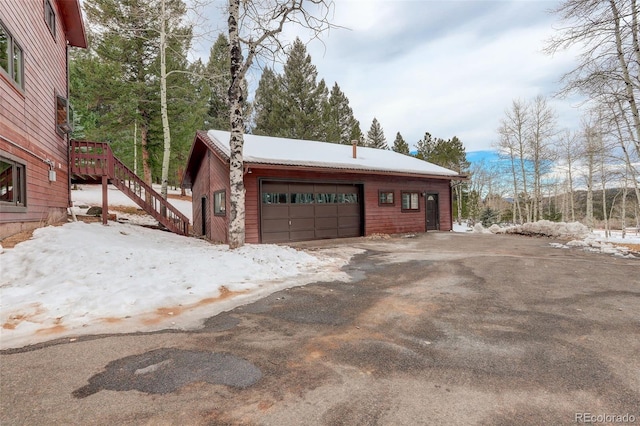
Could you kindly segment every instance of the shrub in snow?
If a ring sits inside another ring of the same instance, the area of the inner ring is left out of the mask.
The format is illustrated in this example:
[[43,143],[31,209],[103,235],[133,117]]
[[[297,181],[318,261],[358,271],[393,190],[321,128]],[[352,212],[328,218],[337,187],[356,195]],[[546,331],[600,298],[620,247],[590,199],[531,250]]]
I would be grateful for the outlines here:
[[481,213],[479,219],[484,227],[489,227],[494,224],[496,224],[499,220],[500,215],[498,211],[487,207]]

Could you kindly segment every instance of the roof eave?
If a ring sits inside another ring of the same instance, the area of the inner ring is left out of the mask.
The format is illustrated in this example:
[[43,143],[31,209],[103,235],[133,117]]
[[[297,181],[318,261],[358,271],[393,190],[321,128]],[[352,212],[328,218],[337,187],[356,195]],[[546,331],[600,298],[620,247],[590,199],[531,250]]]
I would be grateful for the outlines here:
[[278,164],[272,163],[266,163],[254,161],[244,161],[245,166],[263,169],[272,169],[281,170],[284,168],[291,170],[296,170],[313,171],[334,173],[337,171],[341,171],[345,173],[360,174],[373,174],[391,176],[409,177],[426,179],[457,180],[463,180],[463,176],[459,175],[450,175],[428,174],[408,172],[371,169],[364,169],[337,167],[326,167],[307,165]]
[[85,48],[88,46],[82,14],[79,0],[57,0],[57,4],[64,26],[66,38],[69,44],[74,47]]

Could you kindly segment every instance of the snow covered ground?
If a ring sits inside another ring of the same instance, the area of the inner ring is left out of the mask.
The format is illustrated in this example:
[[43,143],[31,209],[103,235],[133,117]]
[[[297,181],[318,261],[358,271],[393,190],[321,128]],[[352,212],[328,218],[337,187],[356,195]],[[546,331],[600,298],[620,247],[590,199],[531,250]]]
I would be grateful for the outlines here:
[[[85,334],[145,331],[168,328],[197,328],[205,318],[250,302],[279,290],[316,281],[320,273],[323,280],[348,280],[348,276],[340,270],[358,250],[352,249],[307,252],[277,245],[251,245],[232,251],[226,246],[134,225],[110,222],[108,227],[98,223],[75,222],[56,227],[51,226],[35,230],[32,239],[18,244],[13,249],[0,249],[0,349],[12,348],[67,336],[71,338]],[[100,205],[100,186],[71,192],[75,205]],[[133,202],[116,190],[109,190],[110,205],[133,206]],[[150,221],[146,216],[132,215],[132,222]],[[191,203],[172,199],[183,207],[187,204],[190,218]],[[78,213],[86,209],[76,207]]]
[[541,220],[537,222],[507,227],[502,227],[495,225],[485,229],[481,224],[477,224],[472,228],[465,223],[461,225],[454,224],[454,232],[471,232],[491,234],[501,234],[508,233],[529,235],[546,236],[562,239],[567,241],[566,243],[550,242],[551,247],[568,249],[574,247],[578,247],[587,251],[604,253],[616,256],[632,258],[637,257],[628,246],[640,246],[640,231],[636,229],[627,230],[624,239],[620,230],[610,231],[610,235],[606,236],[605,230],[599,229],[590,232],[587,227],[577,222],[570,223]]
[[[64,337],[71,339],[88,334],[146,331],[169,328],[197,328],[205,318],[253,301],[279,290],[321,280],[348,280],[349,276],[340,270],[359,249],[344,247],[339,250],[308,252],[278,245],[247,245],[241,249],[230,252],[229,247],[134,225],[157,223],[148,215],[121,213],[119,206],[135,211],[136,204],[115,188],[110,188],[108,195],[110,212],[117,214],[118,220],[127,219],[125,223],[110,222],[109,226],[93,223],[73,222],[63,226],[42,228],[35,231],[32,238],[9,249],[0,249],[0,349],[13,348]],[[611,243],[619,240],[612,238],[607,242],[602,233],[595,232],[563,244],[553,243],[555,247],[577,247],[631,256]],[[99,185],[85,186],[71,192],[76,215],[86,212],[86,206],[101,206],[101,189]],[[191,219],[191,201],[170,198],[171,202]],[[623,240],[628,244],[640,244],[640,235],[634,234]],[[453,227],[456,232],[474,231],[465,225]]]

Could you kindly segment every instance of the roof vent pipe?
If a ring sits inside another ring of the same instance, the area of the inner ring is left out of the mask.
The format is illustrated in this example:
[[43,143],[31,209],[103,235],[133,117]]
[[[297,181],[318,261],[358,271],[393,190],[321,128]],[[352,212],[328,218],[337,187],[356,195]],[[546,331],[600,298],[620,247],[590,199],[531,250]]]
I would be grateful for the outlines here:
[[352,155],[355,160],[357,157],[357,140],[352,140]]

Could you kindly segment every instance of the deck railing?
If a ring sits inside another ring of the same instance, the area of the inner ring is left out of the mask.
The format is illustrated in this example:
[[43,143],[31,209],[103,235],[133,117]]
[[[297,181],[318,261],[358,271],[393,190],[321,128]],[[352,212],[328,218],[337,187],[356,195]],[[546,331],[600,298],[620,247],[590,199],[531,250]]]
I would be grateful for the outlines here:
[[106,143],[87,141],[79,141],[73,140],[71,144],[71,173],[81,179],[96,179],[103,176],[107,177],[113,185],[125,194],[161,224],[172,232],[182,235],[188,235],[189,219],[178,210],[149,185],[141,179],[123,163],[114,156],[110,146]]

